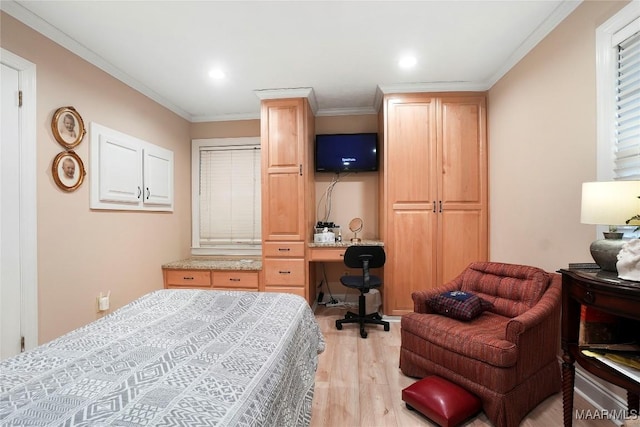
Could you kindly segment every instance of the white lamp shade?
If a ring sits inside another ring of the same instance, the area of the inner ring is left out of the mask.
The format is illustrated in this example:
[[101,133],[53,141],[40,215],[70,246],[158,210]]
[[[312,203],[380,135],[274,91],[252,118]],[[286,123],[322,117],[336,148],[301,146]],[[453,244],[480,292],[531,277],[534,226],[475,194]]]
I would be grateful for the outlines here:
[[608,182],[589,182],[583,183],[582,190],[581,223],[588,224],[611,225],[625,225],[627,220],[636,215],[640,214],[640,181],[612,181]]

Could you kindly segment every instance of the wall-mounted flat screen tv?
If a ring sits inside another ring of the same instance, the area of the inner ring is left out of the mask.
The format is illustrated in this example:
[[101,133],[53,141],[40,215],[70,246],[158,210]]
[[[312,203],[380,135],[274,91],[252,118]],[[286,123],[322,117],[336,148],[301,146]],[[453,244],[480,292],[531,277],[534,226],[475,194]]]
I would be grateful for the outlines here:
[[335,173],[346,172],[355,172],[378,171],[377,139],[377,133],[358,133],[356,134],[326,134],[316,135],[315,150],[315,170],[318,172],[331,172]]

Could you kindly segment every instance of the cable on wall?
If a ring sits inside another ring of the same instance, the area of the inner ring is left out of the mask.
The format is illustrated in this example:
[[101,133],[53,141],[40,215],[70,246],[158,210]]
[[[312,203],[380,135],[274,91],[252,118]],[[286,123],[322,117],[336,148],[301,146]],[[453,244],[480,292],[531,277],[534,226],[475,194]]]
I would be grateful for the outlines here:
[[[317,210],[316,215],[318,220],[324,222],[329,222],[329,218],[331,213],[332,205],[332,193],[335,186],[342,178],[349,175],[349,172],[341,176],[340,177],[340,173],[336,173],[336,174],[318,202]],[[323,199],[325,200],[324,207],[324,216],[320,215],[320,208],[322,204]]]

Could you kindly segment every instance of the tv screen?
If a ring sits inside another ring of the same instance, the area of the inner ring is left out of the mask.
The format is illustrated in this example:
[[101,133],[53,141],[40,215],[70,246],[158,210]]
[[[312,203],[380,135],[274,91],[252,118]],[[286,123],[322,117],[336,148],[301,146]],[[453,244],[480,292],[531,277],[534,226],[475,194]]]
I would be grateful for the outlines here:
[[317,172],[332,172],[336,173],[345,172],[353,172],[378,171],[377,142],[377,133],[359,133],[357,134],[332,134],[316,135],[315,156],[315,168]]

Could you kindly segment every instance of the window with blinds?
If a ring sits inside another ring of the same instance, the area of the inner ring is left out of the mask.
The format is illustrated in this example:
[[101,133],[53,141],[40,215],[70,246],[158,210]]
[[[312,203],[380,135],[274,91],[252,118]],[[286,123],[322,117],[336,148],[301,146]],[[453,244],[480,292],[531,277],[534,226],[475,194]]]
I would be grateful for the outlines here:
[[[640,1],[632,1],[597,28],[596,33],[597,137],[597,181],[626,180],[640,180]],[[637,237],[634,226],[619,226],[618,231],[624,232],[626,237]],[[597,232],[608,231],[603,227],[599,226]]]
[[198,140],[193,142],[192,155],[192,164],[197,166],[193,172],[192,180],[193,186],[193,235],[192,242],[194,254],[249,254],[261,251],[261,186],[260,149],[259,138],[226,138],[224,139]]
[[640,27],[640,18],[613,36],[613,43],[617,50],[616,73],[615,127],[614,150],[614,179],[621,180],[640,180],[640,31],[636,30]]

